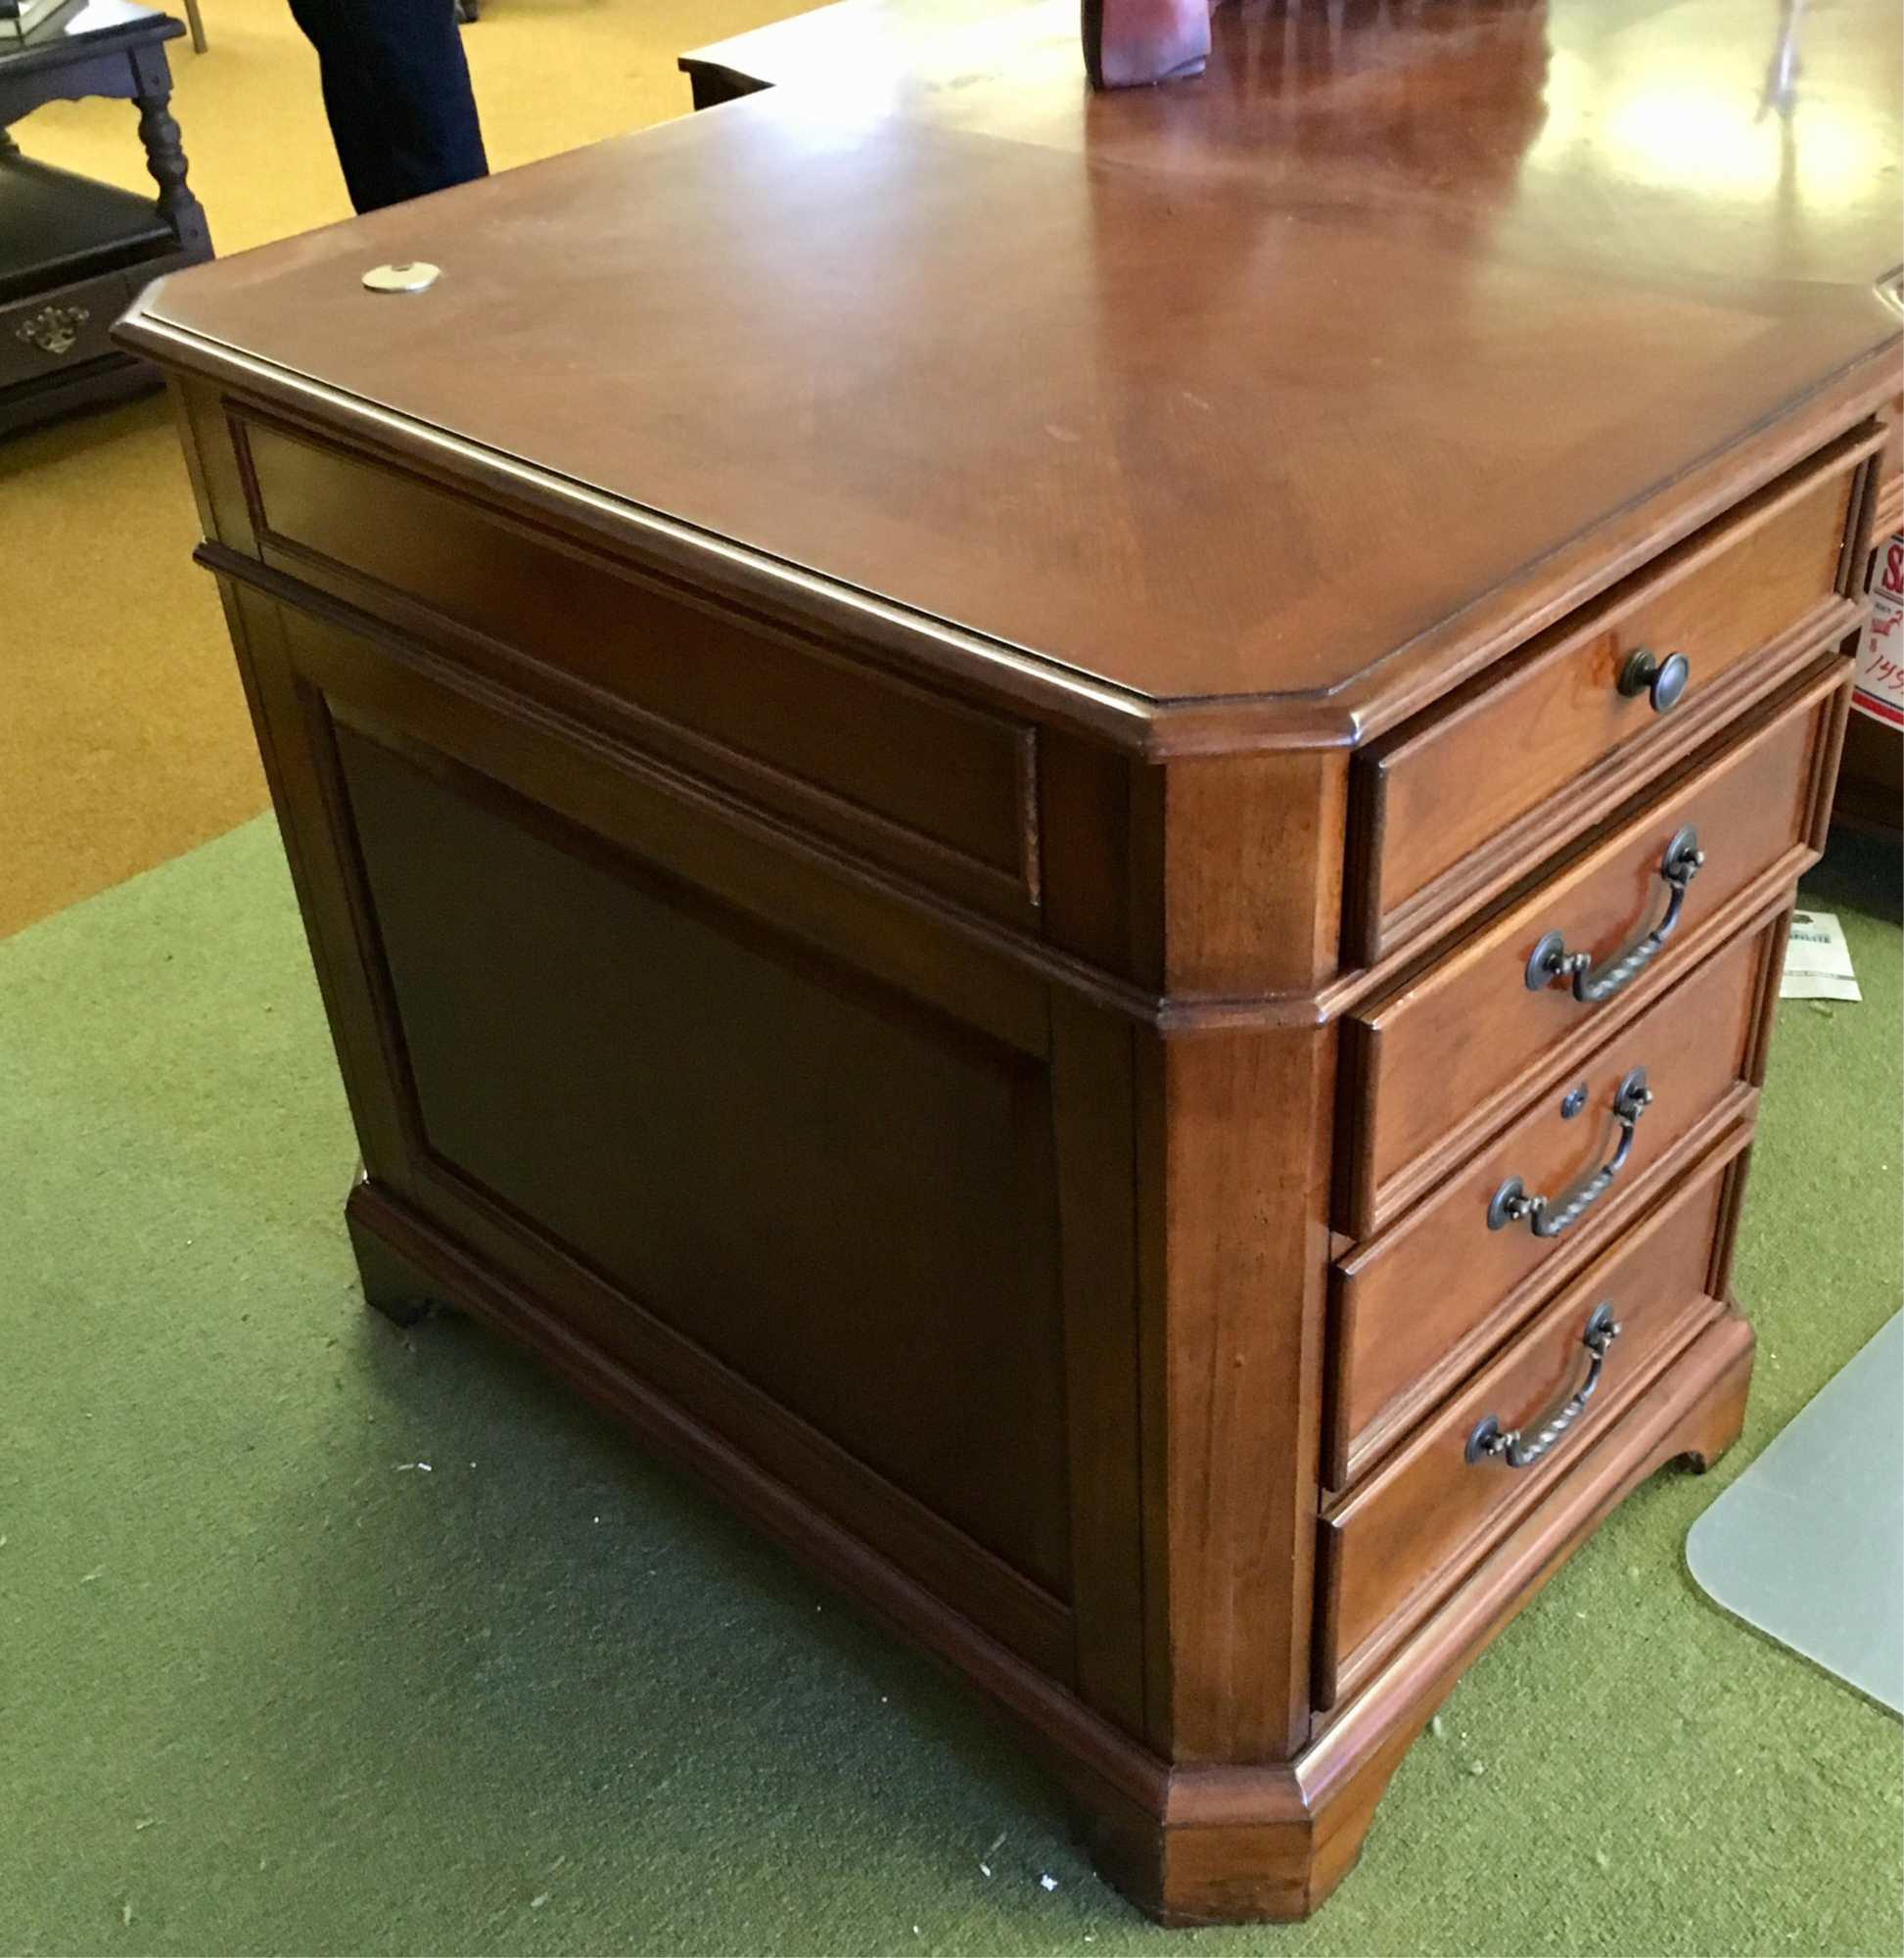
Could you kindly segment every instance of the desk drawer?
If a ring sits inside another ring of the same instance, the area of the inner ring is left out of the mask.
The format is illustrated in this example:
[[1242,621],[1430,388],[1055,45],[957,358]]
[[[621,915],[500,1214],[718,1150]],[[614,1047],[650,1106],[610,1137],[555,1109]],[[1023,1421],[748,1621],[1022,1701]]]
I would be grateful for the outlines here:
[[111,272],[0,307],[0,388],[58,375],[114,352],[110,330],[133,295],[126,276],[118,272]]
[[454,658],[517,693],[592,721],[634,746],[854,852],[1029,927],[1038,920],[1035,732],[1029,724],[908,681],[798,632],[702,599],[633,566],[380,462],[275,424],[239,418],[233,432],[249,466],[254,524],[264,562],[427,640],[453,635]]
[[[1735,939],[1559,1081],[1549,1083],[1522,1115],[1398,1223],[1340,1261],[1334,1272],[1326,1478],[1342,1488],[1416,1417],[1519,1320],[1541,1291],[1600,1246],[1677,1172],[1683,1152],[1751,1107],[1760,1055],[1762,1017],[1783,935],[1782,920]],[[1539,1219],[1492,1222],[1506,1213],[1496,1200],[1515,1184],[1551,1198]],[[1644,1070],[1649,1100],[1637,1107],[1624,1156],[1618,1099],[1636,1068]],[[1565,1221],[1574,1195],[1589,1198]]]
[[[1349,1692],[1441,1590],[1451,1587],[1487,1544],[1564,1477],[1571,1456],[1641,1391],[1672,1349],[1717,1309],[1707,1289],[1722,1223],[1727,1166],[1737,1158],[1737,1145],[1702,1167],[1694,1183],[1623,1237],[1617,1247],[1557,1297],[1512,1345],[1430,1419],[1399,1454],[1324,1517],[1321,1536],[1318,1702],[1326,1706]],[[1583,1336],[1602,1305],[1619,1327],[1592,1398],[1548,1452],[1524,1468],[1470,1450],[1471,1439],[1489,1418],[1530,1444],[1548,1419],[1583,1385],[1591,1363]]]
[[[1368,864],[1359,954],[1369,963],[1423,926],[1438,908],[1430,890],[1484,878],[1490,853],[1509,882],[1523,817],[1567,834],[1586,828],[1614,771],[1628,790],[1648,769],[1647,751],[1679,748],[1714,732],[1740,689],[1719,682],[1775,641],[1794,660],[1813,650],[1846,608],[1843,559],[1859,464],[1876,438],[1849,438],[1665,556],[1358,763],[1356,819]],[[1685,662],[1682,688],[1636,689],[1641,655]]]
[[[1364,1238],[1443,1179],[1504,1118],[1535,1068],[1566,1066],[1671,983],[1741,919],[1731,913],[1762,883],[1796,875],[1815,848],[1822,773],[1831,766],[1848,664],[1834,655],[1741,739],[1683,776],[1676,788],[1615,829],[1605,840],[1349,1020],[1351,1134],[1338,1223],[1353,1235]],[[1592,956],[1580,999],[1564,978],[1545,979],[1532,969],[1538,951]],[[1704,860],[1676,900],[1674,850],[1692,830]]]

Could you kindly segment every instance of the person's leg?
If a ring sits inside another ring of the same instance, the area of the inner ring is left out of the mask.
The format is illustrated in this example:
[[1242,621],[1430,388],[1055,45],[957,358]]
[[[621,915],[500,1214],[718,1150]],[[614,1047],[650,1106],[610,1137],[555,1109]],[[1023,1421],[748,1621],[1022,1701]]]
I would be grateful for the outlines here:
[[379,166],[382,145],[378,130],[377,91],[365,68],[353,60],[349,0],[287,0],[294,19],[318,55],[321,91],[337,156],[354,210],[376,209],[383,184]]
[[352,205],[360,213],[487,174],[488,165],[466,62],[449,0],[289,0],[293,17],[318,53],[325,107]]

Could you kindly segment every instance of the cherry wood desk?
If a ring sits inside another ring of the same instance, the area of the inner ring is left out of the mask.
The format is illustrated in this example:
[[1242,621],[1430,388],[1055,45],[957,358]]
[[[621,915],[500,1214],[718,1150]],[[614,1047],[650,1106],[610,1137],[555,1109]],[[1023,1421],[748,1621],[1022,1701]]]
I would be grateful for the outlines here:
[[[1797,103],[1762,113],[1780,29],[1705,0],[1331,8],[1230,8],[1203,82],[1093,101],[1066,60],[1019,59],[1057,16],[924,9],[917,61],[797,84],[168,281],[122,329],[167,371],[363,1147],[347,1213],[371,1302],[399,1313],[426,1297],[484,1315],[972,1682],[1052,1763],[1107,1875],[1170,1922],[1303,1915],[1349,1870],[1393,1766],[1458,1675],[1613,1504],[1669,1460],[1708,1461],[1738,1434],[1753,1343],[1728,1285],[1786,917],[1830,806],[1899,322],[1873,291],[1894,248],[1896,9],[1880,0],[1806,16]],[[366,292],[367,268],[425,258],[443,270],[424,293]]]

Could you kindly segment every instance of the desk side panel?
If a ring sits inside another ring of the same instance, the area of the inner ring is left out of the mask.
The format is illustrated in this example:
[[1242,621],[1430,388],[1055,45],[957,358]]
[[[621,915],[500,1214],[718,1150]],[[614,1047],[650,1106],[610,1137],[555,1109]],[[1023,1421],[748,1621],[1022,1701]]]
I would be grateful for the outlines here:
[[1041,1673],[1133,1731],[1142,1723],[1130,1028],[1116,1016],[788,847],[785,837],[616,741],[526,706],[441,654],[381,628],[358,631],[227,579],[226,596],[372,1185],[609,1362],[662,1395]]

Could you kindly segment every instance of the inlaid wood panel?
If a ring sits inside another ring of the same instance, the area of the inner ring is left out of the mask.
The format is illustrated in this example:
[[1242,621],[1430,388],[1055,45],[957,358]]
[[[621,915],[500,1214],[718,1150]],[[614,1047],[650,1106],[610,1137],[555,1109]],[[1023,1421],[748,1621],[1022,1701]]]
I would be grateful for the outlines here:
[[1048,1088],[1042,1068],[771,938],[623,864],[594,863],[470,801],[433,792],[429,777],[348,727],[339,744],[424,1133],[431,1150],[813,1424],[1060,1595],[1068,1588],[1061,1332]]

